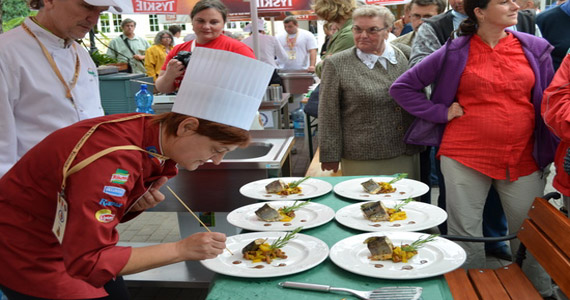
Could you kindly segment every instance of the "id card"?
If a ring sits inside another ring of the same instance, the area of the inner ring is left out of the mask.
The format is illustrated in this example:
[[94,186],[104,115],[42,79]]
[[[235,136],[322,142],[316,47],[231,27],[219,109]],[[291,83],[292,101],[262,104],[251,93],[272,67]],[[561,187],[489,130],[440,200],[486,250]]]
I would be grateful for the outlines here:
[[290,60],[295,60],[296,58],[296,51],[294,50],[290,50],[288,51],[287,52],[289,61]]
[[64,236],[67,220],[68,209],[68,205],[65,199],[65,196],[63,192],[59,193],[58,192],[56,213],[52,230],[61,245]]

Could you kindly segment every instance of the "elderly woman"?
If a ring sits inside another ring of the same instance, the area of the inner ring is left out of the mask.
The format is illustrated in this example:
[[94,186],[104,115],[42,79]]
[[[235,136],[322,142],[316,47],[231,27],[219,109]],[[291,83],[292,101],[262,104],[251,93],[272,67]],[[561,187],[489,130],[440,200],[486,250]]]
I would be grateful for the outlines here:
[[320,158],[323,170],[337,170],[341,162],[343,175],[360,175],[391,174],[401,172],[409,173],[411,179],[419,176],[418,154],[422,147],[405,144],[403,140],[404,134],[415,118],[401,108],[387,93],[392,82],[407,70],[409,47],[402,45],[395,46],[385,42],[395,17],[387,8],[378,6],[361,6],[354,11],[352,31],[354,35],[354,42],[356,46],[338,53],[325,60],[320,90],[319,109],[319,130]]
[[[535,197],[543,195],[545,183],[544,168],[553,161],[557,140],[548,130],[540,114],[542,95],[553,76],[550,54],[552,47],[544,40],[527,34],[504,29],[517,24],[518,5],[511,0],[464,0],[464,7],[468,18],[460,25],[459,38],[449,41],[441,48],[399,78],[391,88],[391,94],[400,105],[418,118],[406,135],[406,142],[417,144],[441,146],[437,155],[441,162],[441,169],[445,179],[448,217],[448,234],[482,237],[482,214],[489,188],[493,185],[499,194],[510,232],[517,232],[523,221]],[[484,267],[485,261],[483,245],[479,243],[461,243],[468,255],[465,267],[471,268]],[[421,89],[434,83],[430,102]],[[511,240],[511,251],[516,251],[520,242]],[[530,268],[537,265],[532,259],[523,265]]]
[[223,29],[227,19],[228,10],[224,4],[218,0],[201,0],[195,4],[191,12],[191,18],[192,24],[196,37],[195,39],[176,46],[172,50],[168,55],[160,73],[156,81],[156,87],[159,92],[166,93],[177,91],[185,71],[185,66],[179,61],[173,58],[181,51],[186,51],[190,52],[196,47],[203,47],[228,51],[233,52],[256,59],[252,49],[241,42],[223,34]]
[[[327,46],[326,56],[321,58],[323,59],[341,51],[345,50],[354,46],[354,40],[352,32],[352,14],[355,8],[354,1],[350,0],[316,0],[312,6],[315,13],[320,18],[331,24],[335,25],[338,31],[330,37]],[[320,78],[322,71],[322,61],[316,66],[315,71]]]
[[145,66],[148,77],[152,77],[155,82],[165,61],[167,55],[170,51],[174,45],[174,37],[171,32],[167,30],[163,30],[158,33],[155,37],[154,41],[154,45],[147,49],[145,55]]

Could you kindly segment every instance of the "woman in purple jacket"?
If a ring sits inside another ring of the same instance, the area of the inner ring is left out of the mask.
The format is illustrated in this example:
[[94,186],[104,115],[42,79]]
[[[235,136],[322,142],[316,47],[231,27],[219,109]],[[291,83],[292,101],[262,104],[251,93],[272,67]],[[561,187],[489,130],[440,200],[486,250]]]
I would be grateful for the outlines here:
[[[397,103],[417,118],[406,133],[405,143],[440,146],[438,154],[445,179],[448,214],[448,233],[452,235],[482,236],[482,215],[486,197],[492,184],[498,192],[507,218],[509,232],[517,232],[535,196],[540,196],[544,193],[545,178],[542,171],[553,159],[557,141],[545,126],[540,114],[541,95],[553,77],[550,54],[552,47],[545,40],[523,33],[504,30],[517,23],[518,6],[511,0],[465,0],[464,5],[468,18],[460,26],[459,37],[448,41],[445,45],[397,79],[391,88],[390,93]],[[465,268],[485,268],[484,246],[480,243],[460,243],[468,255]],[[531,257],[523,266],[541,293],[548,297],[551,292],[548,280],[542,276],[538,263]],[[431,99],[427,99],[422,89],[431,84],[433,89]],[[519,244],[518,240],[511,242],[512,251],[516,251]]]

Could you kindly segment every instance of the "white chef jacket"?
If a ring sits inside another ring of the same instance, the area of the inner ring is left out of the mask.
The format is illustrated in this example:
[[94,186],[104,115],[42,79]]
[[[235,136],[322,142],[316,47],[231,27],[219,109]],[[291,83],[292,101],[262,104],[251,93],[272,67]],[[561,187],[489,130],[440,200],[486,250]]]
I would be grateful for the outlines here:
[[[66,97],[66,90],[49,64],[37,41],[20,26],[0,35],[0,150],[0,177],[4,175],[26,152],[53,131],[70,125],[81,120],[104,115],[100,100],[98,76],[96,66],[85,49],[74,41],[75,47],[64,45],[64,40],[43,29],[28,17],[24,22],[41,41],[52,56],[65,80],[71,81],[75,72],[76,52],[80,61],[80,70],[76,85],[71,92],[76,106]],[[49,160],[49,153],[45,157]]]
[[[284,61],[288,58],[287,54],[281,45],[274,36],[259,33],[258,38],[259,53],[257,58],[262,61],[271,65],[276,68],[278,67],[277,64],[276,57],[280,60]],[[253,49],[253,36],[250,36],[241,41]]]
[[313,34],[306,30],[298,28],[296,42],[294,49],[289,49],[289,46],[287,44],[287,39],[290,35],[286,32],[281,34],[277,36],[278,41],[280,42],[286,52],[291,51],[295,51],[295,59],[278,60],[280,69],[291,70],[304,70],[308,68],[310,63],[310,55],[309,50],[316,49],[318,48],[317,41]]

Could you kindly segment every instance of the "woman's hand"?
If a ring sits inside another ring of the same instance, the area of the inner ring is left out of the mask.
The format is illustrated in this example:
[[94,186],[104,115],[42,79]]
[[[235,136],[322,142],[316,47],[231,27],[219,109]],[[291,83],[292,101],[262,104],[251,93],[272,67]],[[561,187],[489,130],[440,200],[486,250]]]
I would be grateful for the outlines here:
[[193,234],[184,239],[177,242],[176,244],[177,250],[182,260],[199,260],[215,258],[224,251],[225,247],[226,235],[222,233],[212,232],[202,232]]
[[168,177],[162,177],[153,183],[152,187],[143,195],[131,209],[134,212],[143,211],[156,206],[165,199],[165,196],[158,190],[168,181]]
[[321,165],[321,170],[324,171],[332,170],[333,172],[337,172],[339,168],[339,162],[322,162]]
[[448,121],[450,121],[455,118],[463,116],[464,112],[461,106],[458,102],[454,102],[448,109],[448,114],[447,112],[448,117]]
[[176,59],[171,59],[168,63],[165,71],[161,71],[161,72],[156,81],[155,86],[158,91],[162,93],[169,93],[174,92],[176,88],[174,84],[176,78],[180,77],[184,74],[185,68],[181,62]]

